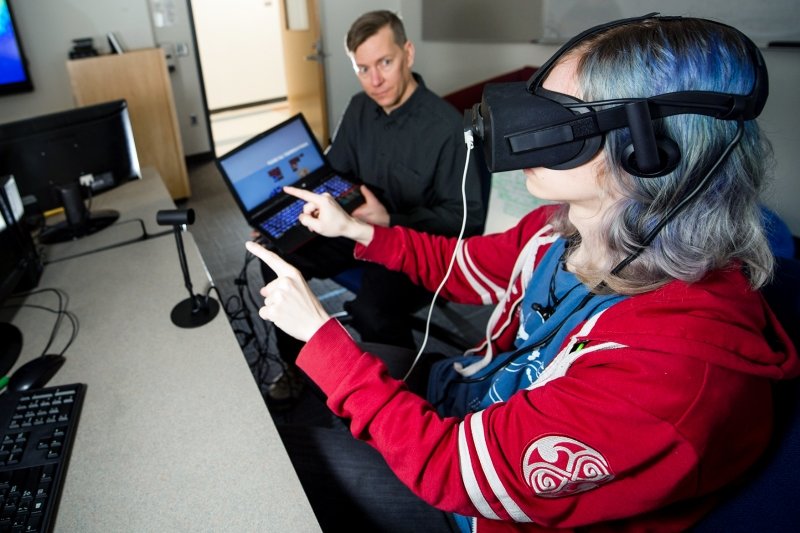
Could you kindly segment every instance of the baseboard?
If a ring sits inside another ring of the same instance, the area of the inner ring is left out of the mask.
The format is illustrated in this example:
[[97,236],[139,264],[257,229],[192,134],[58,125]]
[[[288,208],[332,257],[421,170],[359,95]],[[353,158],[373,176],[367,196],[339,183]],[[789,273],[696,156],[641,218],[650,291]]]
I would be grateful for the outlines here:
[[213,161],[214,160],[214,156],[213,152],[209,151],[204,153],[193,154],[184,158],[188,167]]

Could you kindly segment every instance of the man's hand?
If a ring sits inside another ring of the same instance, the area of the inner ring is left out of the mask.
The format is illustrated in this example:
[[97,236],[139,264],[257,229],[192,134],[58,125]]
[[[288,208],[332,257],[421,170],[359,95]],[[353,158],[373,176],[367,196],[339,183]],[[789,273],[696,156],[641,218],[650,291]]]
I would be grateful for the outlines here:
[[365,185],[361,185],[360,190],[365,199],[365,203],[357,208],[352,212],[352,216],[364,222],[375,225],[386,227],[390,226],[390,217],[388,212],[381,202],[377,198]]
[[264,298],[264,306],[260,308],[259,315],[262,319],[271,321],[278,327],[288,334],[304,342],[313,336],[316,332],[330,317],[312,291],[299,271],[272,252],[253,242],[246,242],[246,248],[275,272],[277,278],[261,289],[260,293]]

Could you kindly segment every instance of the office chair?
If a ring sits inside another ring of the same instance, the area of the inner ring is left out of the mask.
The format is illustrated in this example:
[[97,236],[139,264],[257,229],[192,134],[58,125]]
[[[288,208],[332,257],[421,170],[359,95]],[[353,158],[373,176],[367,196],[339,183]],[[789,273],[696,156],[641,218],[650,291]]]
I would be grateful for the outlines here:
[[798,250],[795,243],[796,239],[792,234],[790,229],[786,223],[777,213],[766,206],[762,204],[761,209],[763,221],[770,247],[774,255],[778,257],[795,257]]
[[[763,456],[751,469],[742,482],[731,488],[722,503],[692,529],[693,533],[741,532],[768,531],[772,533],[797,531],[800,526],[800,507],[797,500],[797,477],[800,472],[800,378],[778,383],[774,385],[775,428],[771,441]],[[779,257],[775,280],[763,289],[763,293],[796,346],[800,346],[800,260]]]

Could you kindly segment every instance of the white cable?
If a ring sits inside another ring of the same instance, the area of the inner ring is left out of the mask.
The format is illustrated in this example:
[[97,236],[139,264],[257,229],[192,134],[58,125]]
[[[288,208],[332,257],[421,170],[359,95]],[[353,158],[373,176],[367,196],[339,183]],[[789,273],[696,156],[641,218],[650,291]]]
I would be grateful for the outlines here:
[[454,251],[450,259],[448,267],[444,277],[433,295],[427,316],[425,330],[422,344],[409,369],[403,379],[404,381],[408,379],[421,357],[427,344],[431,320],[435,302],[440,292],[445,284],[451,273],[458,253],[462,245],[467,219],[466,181],[468,172],[470,155],[473,147],[473,137],[471,131],[464,131],[464,141],[467,146],[467,150],[464,168],[462,175],[461,191],[462,197],[462,211],[463,213],[461,226]]

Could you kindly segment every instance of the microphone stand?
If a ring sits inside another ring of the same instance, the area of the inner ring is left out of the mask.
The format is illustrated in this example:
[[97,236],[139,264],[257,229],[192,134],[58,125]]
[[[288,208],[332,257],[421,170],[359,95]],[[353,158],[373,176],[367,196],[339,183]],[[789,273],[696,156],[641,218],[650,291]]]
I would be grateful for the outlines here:
[[191,208],[187,210],[164,210],[157,212],[157,224],[162,225],[172,225],[177,247],[180,265],[184,280],[184,284],[189,294],[189,298],[183,300],[174,306],[171,313],[171,320],[176,326],[184,328],[192,328],[204,325],[214,319],[220,308],[219,303],[213,298],[194,293],[187,262],[181,233],[183,225],[191,225],[194,221],[194,212]]

